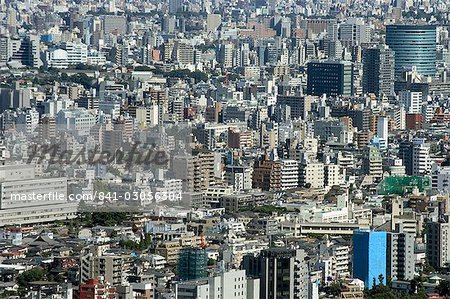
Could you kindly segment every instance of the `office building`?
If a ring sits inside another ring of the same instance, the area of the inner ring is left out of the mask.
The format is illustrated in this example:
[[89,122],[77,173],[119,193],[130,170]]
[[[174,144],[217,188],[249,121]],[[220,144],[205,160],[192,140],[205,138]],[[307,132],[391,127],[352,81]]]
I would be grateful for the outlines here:
[[[207,278],[182,282],[177,283],[175,287],[176,298],[181,299],[200,299],[221,298],[244,299],[256,299],[259,297],[254,297],[254,293],[259,290],[259,279],[248,279],[244,270],[231,270],[225,271],[213,272],[212,276]],[[247,289],[248,285],[250,288],[250,296],[248,296]]]
[[306,252],[300,249],[297,250],[281,248],[275,248],[262,251],[259,257],[259,262],[260,286],[260,299],[285,298],[307,299],[310,281],[307,260],[305,262]]
[[400,101],[405,109],[407,114],[421,114],[422,110],[422,92],[415,92],[407,90],[408,91],[401,91],[399,95],[400,97]]
[[355,45],[359,45],[370,42],[371,36],[371,31],[370,26],[365,24],[364,19],[360,18],[349,18],[343,23],[339,25],[338,34],[339,32],[339,40],[347,45],[351,46]]
[[354,94],[353,63],[346,61],[317,61],[308,63],[307,68],[307,94],[310,95],[321,96],[325,94],[328,96],[351,96]]
[[125,34],[127,31],[127,23],[126,16],[112,15],[104,15],[102,19],[103,23],[103,28],[104,34],[108,34],[121,35]]
[[395,53],[395,77],[398,78],[402,75],[403,70],[410,69],[414,65],[420,75],[434,76],[436,72],[436,25],[404,24],[386,25],[386,43]]
[[439,222],[431,222],[427,223],[427,231],[426,235],[427,239],[426,248],[426,254],[429,264],[436,269],[447,267],[450,260],[450,223],[448,223],[448,217],[446,217]]
[[356,230],[353,235],[353,277],[360,279],[364,282],[364,286],[370,289],[374,286],[374,279],[376,283],[378,283],[378,279],[381,274],[383,277],[383,284],[386,284],[386,255],[387,241],[386,232],[384,231]]
[[300,119],[304,120],[308,119],[308,114],[311,110],[311,103],[315,102],[316,98],[311,96],[287,96],[279,95],[277,98],[277,107],[290,106],[290,117],[294,119]]
[[412,175],[424,175],[429,173],[431,169],[430,147],[430,143],[426,143],[426,138],[414,138],[412,141],[412,147],[410,148],[411,152],[411,160],[407,162],[411,163],[411,169]]
[[389,96],[394,94],[394,74],[395,54],[387,45],[382,45],[372,48],[368,48],[363,50],[363,94],[372,93],[378,96],[384,95]]
[[183,0],[169,0],[169,13],[171,14],[175,14],[181,11],[183,7]]
[[68,200],[67,189],[67,178],[44,178],[36,177],[34,165],[4,165],[0,167],[0,227],[15,224],[19,225],[40,223],[44,223],[76,217],[77,207],[77,203]]
[[230,68],[234,66],[234,45],[231,43],[225,43],[220,45],[218,52],[218,61],[222,64],[224,68]]

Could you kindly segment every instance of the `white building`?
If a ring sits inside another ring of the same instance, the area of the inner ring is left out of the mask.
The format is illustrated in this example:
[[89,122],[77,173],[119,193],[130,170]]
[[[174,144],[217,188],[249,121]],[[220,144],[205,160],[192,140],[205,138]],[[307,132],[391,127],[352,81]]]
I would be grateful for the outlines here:
[[435,164],[433,164],[431,172],[432,182],[432,188],[443,194],[450,194],[450,166],[439,166]]
[[[212,276],[204,279],[182,282],[176,284],[176,298],[193,299],[209,299],[216,298],[239,299],[247,299],[247,278],[244,270],[230,270],[216,273]],[[255,294],[255,280],[251,280],[251,285],[252,293]]]
[[86,64],[87,60],[88,52],[88,46],[82,43],[67,43],[62,46],[67,52],[67,56],[68,64],[71,65],[82,64]]
[[73,130],[77,131],[79,135],[89,135],[91,128],[95,125],[96,121],[96,117],[91,113],[87,110],[83,108],[76,108],[72,109],[64,109],[58,112],[56,119],[56,124],[65,128],[69,130]]
[[381,148],[386,149],[388,144],[388,137],[389,133],[388,128],[388,118],[384,116],[379,116],[377,120],[377,136],[379,137],[380,147]]
[[15,224],[17,225],[50,222],[57,220],[64,220],[68,218],[76,218],[77,202],[73,201],[68,201],[67,188],[67,178],[39,178],[35,177],[35,169],[34,165],[5,165],[0,167],[0,227]]
[[422,92],[402,91],[400,93],[400,100],[405,108],[406,109],[406,113],[415,114],[421,114],[422,112]]
[[280,170],[280,180],[281,190],[285,190],[297,188],[298,186],[298,177],[299,173],[298,162],[294,160],[283,160],[281,161]]
[[429,173],[431,169],[430,146],[429,144],[425,143],[425,139],[421,138],[413,138],[412,161],[412,175],[421,175]]
[[320,188],[324,188],[325,179],[324,168],[324,164],[319,162],[308,162],[300,164],[300,183],[304,186],[308,186],[313,189]]
[[345,181],[345,176],[343,171],[341,171],[341,167],[339,165],[333,164],[328,164],[324,166],[325,185],[330,188],[333,186],[338,186],[342,185]]
[[63,69],[68,68],[69,65],[68,60],[68,52],[62,49],[51,49],[53,50],[48,50],[46,53],[46,63],[48,67]]

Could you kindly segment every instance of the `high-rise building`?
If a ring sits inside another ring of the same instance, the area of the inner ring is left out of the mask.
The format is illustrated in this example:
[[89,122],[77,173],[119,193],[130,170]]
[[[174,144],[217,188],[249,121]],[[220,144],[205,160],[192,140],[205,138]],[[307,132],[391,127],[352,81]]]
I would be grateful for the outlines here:
[[386,255],[387,241],[386,232],[384,231],[356,230],[353,235],[353,277],[363,280],[365,287],[371,289],[374,285],[374,279],[376,284],[381,274],[383,277],[383,284],[386,284]]
[[402,104],[405,108],[407,114],[420,114],[422,111],[422,92],[415,92],[407,90],[400,92],[400,100]]
[[450,224],[448,221],[448,217],[445,217],[446,219],[439,222],[431,222],[427,223],[427,235],[426,254],[428,261],[432,267],[439,268],[447,267],[450,260]]
[[412,175],[421,175],[428,174],[431,169],[430,148],[430,144],[428,144],[424,138],[414,138],[412,142],[412,149],[411,147],[412,153],[411,157],[412,167]]
[[169,0],[169,12],[170,14],[174,14],[182,10],[183,4],[183,0]]
[[[39,36],[35,35],[29,35],[20,40],[18,47],[12,44],[12,55],[11,60],[13,61],[20,62],[22,65],[37,68],[42,66],[42,61],[40,57],[40,41]],[[14,44],[14,41],[11,42]]]
[[360,18],[350,18],[339,26],[339,40],[349,45],[359,45],[370,42],[371,34],[371,30],[369,26],[365,24],[364,19]]
[[379,139],[380,144],[380,148],[386,149],[388,144],[388,137],[389,133],[388,126],[388,118],[384,116],[379,116],[377,119],[377,135]]
[[178,267],[178,275],[181,280],[193,280],[203,278],[207,276],[206,267],[207,269],[207,262],[208,260],[206,251],[204,249],[194,248],[183,248],[179,254]]
[[433,76],[436,72],[436,25],[402,24],[386,25],[386,43],[395,53],[395,76],[400,77],[404,68],[409,69],[415,65],[419,74]]
[[5,65],[8,61],[10,57],[11,53],[10,41],[10,37],[7,35],[0,35],[0,65]]
[[353,63],[346,61],[317,61],[308,63],[307,68],[307,94],[310,95],[321,96],[325,94],[328,96],[336,96],[340,95],[347,96],[351,96],[354,94],[353,75]]
[[122,35],[126,33],[127,29],[127,21],[125,16],[113,15],[104,15],[103,18],[103,29],[105,34],[107,34],[111,33],[117,35]]
[[409,281],[414,278],[415,269],[414,248],[414,235],[403,231],[402,224],[397,224],[394,232],[387,233],[387,275],[393,280]]
[[375,48],[368,48],[363,50],[363,93],[373,93],[376,95],[385,95],[389,96],[394,94],[394,72],[395,54],[387,45],[381,45]]
[[299,119],[306,120],[308,116],[308,114],[311,110],[311,105],[315,100],[316,98],[309,96],[283,96],[281,95],[277,97],[277,106],[290,106],[290,117]]
[[[184,281],[176,284],[175,288],[176,290],[176,298],[181,299],[203,299],[214,298],[247,299],[255,299],[260,297],[254,297],[253,293],[259,290],[259,279],[248,279],[244,270],[231,270],[216,272],[210,277],[196,280]],[[250,292],[246,292],[248,287]]]
[[362,169],[364,174],[370,175],[375,178],[377,179],[381,179],[383,174],[382,165],[382,158],[378,149],[374,146],[368,146],[364,151],[363,162]]
[[80,284],[79,289],[77,293],[75,298],[83,299],[96,298],[113,298],[117,296],[117,292],[116,287],[112,286],[109,282],[100,281],[96,279],[89,279],[86,283]]
[[324,164],[319,162],[309,161],[299,165],[299,184],[308,188],[324,188]]
[[260,299],[279,298],[290,298],[307,299],[309,286],[310,283],[308,265],[305,260],[306,254],[302,249],[294,250],[282,248],[275,248],[262,251],[259,257],[259,261],[258,265],[260,278]]
[[220,45],[220,47],[218,53],[218,61],[222,64],[224,68],[229,68],[233,67],[234,63],[233,62],[234,45],[231,43],[227,43]]
[[193,45],[185,43],[176,43],[175,48],[177,61],[181,64],[184,65],[194,64],[194,49]]

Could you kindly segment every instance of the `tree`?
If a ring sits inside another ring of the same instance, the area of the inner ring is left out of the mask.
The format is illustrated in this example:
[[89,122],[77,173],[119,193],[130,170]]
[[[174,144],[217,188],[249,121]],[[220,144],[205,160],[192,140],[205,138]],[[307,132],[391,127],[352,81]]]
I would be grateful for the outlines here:
[[380,285],[385,285],[383,284],[384,278],[384,277],[381,273],[378,277],[378,280]]
[[31,269],[20,274],[17,278],[17,282],[19,286],[24,287],[28,287],[29,283],[34,281],[38,281],[43,279],[45,275],[45,270],[39,267],[38,267]]
[[450,296],[450,281],[446,280],[441,280],[439,284],[436,288],[436,291],[440,294],[438,295],[445,296]]

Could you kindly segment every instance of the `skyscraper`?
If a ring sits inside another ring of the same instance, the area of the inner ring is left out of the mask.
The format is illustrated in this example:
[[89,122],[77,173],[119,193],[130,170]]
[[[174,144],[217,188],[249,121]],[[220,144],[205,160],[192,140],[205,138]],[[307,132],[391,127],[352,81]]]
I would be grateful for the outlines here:
[[353,277],[363,280],[365,287],[371,289],[374,285],[374,279],[377,284],[381,274],[383,277],[383,283],[386,284],[386,255],[387,241],[386,232],[382,231],[356,230],[353,235]]
[[386,43],[395,53],[395,76],[400,77],[404,68],[410,68],[415,65],[419,74],[433,76],[436,71],[436,25],[403,24],[396,24],[386,26]]
[[363,93],[373,93],[376,95],[392,95],[394,92],[394,72],[395,56],[393,51],[387,45],[380,45],[380,47],[364,49],[363,52]]
[[317,61],[308,63],[307,68],[307,94],[310,95],[321,96],[325,94],[328,96],[336,96],[340,95],[347,96],[352,96],[354,92],[353,77],[353,63],[346,61]]

